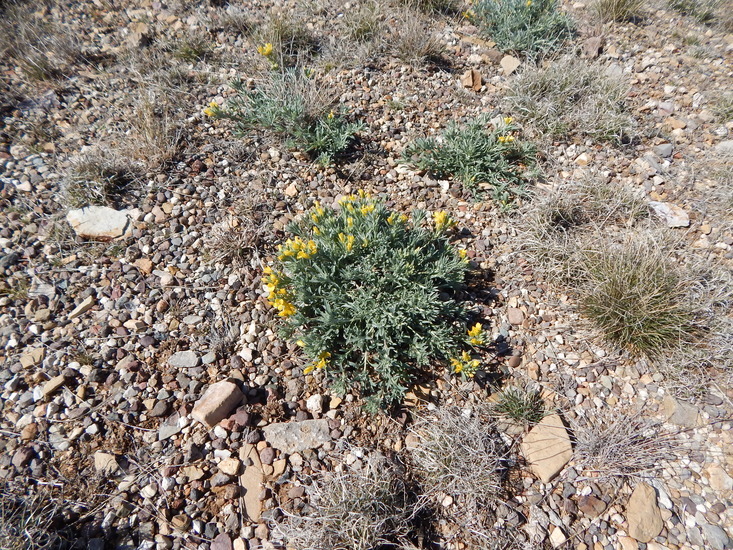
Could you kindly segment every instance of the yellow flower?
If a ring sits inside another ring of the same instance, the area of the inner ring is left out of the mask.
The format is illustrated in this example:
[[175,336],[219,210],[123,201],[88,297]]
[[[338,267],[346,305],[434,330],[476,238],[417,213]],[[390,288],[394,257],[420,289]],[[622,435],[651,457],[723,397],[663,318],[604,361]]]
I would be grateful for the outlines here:
[[528,7],[532,5],[532,0],[527,0],[526,5]]
[[272,303],[273,307],[274,307],[279,311],[278,315],[281,317],[286,317],[295,314],[296,310],[295,306],[293,304],[282,298],[276,298]]
[[398,219],[397,213],[394,212],[390,214],[386,221],[387,221],[388,224],[393,225],[396,220]]
[[354,221],[352,217],[347,217],[346,223],[347,227],[348,228],[352,228],[353,226]]
[[329,120],[332,120],[334,117],[334,113],[332,109],[327,116],[328,121]]
[[467,258],[467,251],[464,249],[459,249],[458,252],[459,257],[464,260],[468,259]]
[[372,204],[363,205],[360,209],[361,214],[365,216],[369,214],[374,211],[376,205]]
[[338,237],[340,242],[344,245],[347,251],[351,251],[353,247],[354,241],[355,239],[353,235],[348,235],[348,236],[342,233],[339,233]]
[[211,117],[215,116],[215,111],[209,107],[203,109],[203,113],[208,116]]
[[469,352],[463,351],[460,358],[451,358],[450,361],[454,373],[462,373],[468,377],[473,377],[480,364],[480,361],[476,359],[471,359]]
[[302,340],[298,340],[297,339],[296,344],[301,347],[305,347],[305,342]]
[[272,54],[273,49],[273,45],[271,43],[267,43],[262,46],[259,46],[257,49],[258,53],[266,57]]
[[482,326],[480,323],[476,323],[472,328],[468,330],[468,336],[470,337],[469,342],[473,345],[481,345],[484,343]]
[[322,369],[327,368],[328,360],[332,355],[328,352],[325,351],[320,353],[318,357],[318,361],[310,365],[303,370],[304,374],[308,374],[316,369]]
[[314,226],[313,229],[313,233],[316,235],[320,235],[321,233],[320,229],[316,226]]
[[318,223],[325,213],[325,210],[321,206],[319,201],[315,201],[313,210],[311,214],[311,217],[314,223]]
[[444,211],[434,212],[433,217],[437,231],[440,231],[452,227],[457,223]]
[[509,125],[513,120],[512,117],[505,117],[503,120],[505,125]]

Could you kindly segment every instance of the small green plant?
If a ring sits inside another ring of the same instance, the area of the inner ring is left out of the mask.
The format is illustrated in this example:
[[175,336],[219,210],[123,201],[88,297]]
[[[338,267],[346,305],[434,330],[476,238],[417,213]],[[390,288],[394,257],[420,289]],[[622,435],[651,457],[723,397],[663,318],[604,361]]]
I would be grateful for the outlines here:
[[295,236],[280,247],[276,266],[266,268],[265,284],[269,301],[284,320],[283,337],[297,341],[311,362],[304,372],[324,371],[338,394],[357,387],[372,411],[395,404],[403,397],[405,391],[432,361],[450,362],[454,371],[471,377],[480,364],[467,350],[483,340],[480,325],[467,332],[466,311],[455,298],[455,292],[462,287],[469,264],[462,254],[448,242],[448,230],[454,224],[444,212],[434,213],[433,224],[428,226],[423,212],[414,213],[412,219],[387,210],[383,203],[361,194],[343,199],[338,210],[316,206],[302,221],[288,227]]
[[453,177],[475,196],[488,189],[492,198],[506,208],[515,197],[526,194],[526,186],[532,175],[531,169],[535,164],[535,147],[518,138],[519,129],[508,116],[491,124],[485,116],[461,125],[452,122],[440,138],[421,138],[408,145],[402,156],[402,161],[441,178]]
[[664,352],[693,341],[696,332],[694,311],[687,298],[689,289],[668,259],[646,246],[631,243],[622,247],[604,246],[583,252],[580,262],[580,270],[585,281],[580,292],[580,307],[582,312],[602,333],[607,340],[638,355],[656,358]]
[[479,0],[474,6],[472,11],[466,14],[470,19],[475,20],[484,33],[503,51],[533,56],[550,52],[558,49],[562,43],[574,35],[575,25],[569,16],[560,11],[557,0]]
[[428,14],[454,14],[458,12],[460,5],[458,0],[400,0],[400,3],[411,8],[417,9]]
[[184,37],[179,41],[172,43],[169,47],[169,49],[177,59],[191,63],[195,63],[204,59],[212,53],[213,49],[212,44],[206,36],[198,34],[191,34]]
[[204,110],[205,114],[217,118],[229,119],[233,121],[240,136],[245,136],[255,131],[267,130],[290,146],[307,152],[323,164],[330,163],[348,148],[363,125],[357,122],[348,122],[344,116],[332,109],[333,102],[316,83],[302,72],[288,71],[274,74],[255,90],[250,90],[241,82],[234,82],[232,86],[238,94],[223,107],[213,103]]
[[715,17],[717,8],[721,5],[721,0],[669,0],[670,7],[681,14],[690,16],[700,22],[705,23],[712,21]]
[[644,0],[596,0],[592,7],[597,17],[602,21],[614,21],[619,22],[628,21],[638,18],[644,5]]
[[712,110],[718,121],[725,123],[733,120],[733,94],[725,94],[718,99],[713,106]]
[[528,387],[510,386],[499,391],[498,399],[492,409],[495,414],[501,416],[530,425],[538,423],[547,413],[543,400],[539,391]]
[[555,60],[541,67],[527,67],[512,81],[510,91],[505,100],[507,107],[536,131],[552,138],[566,137],[572,134],[579,134],[599,139],[621,142],[626,140],[634,127],[634,121],[625,108],[625,100],[629,87],[626,81],[608,75],[604,66],[569,55]]

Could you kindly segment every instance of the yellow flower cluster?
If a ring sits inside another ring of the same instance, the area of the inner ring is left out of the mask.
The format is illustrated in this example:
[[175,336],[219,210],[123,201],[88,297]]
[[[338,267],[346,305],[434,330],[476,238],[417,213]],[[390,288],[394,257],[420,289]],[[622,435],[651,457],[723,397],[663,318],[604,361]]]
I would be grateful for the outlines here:
[[350,252],[353,248],[355,237],[352,235],[346,235],[343,233],[339,233],[338,237],[340,242],[345,246],[346,250]]
[[394,212],[390,214],[390,215],[387,219],[387,223],[391,225],[392,225],[396,222],[402,223],[406,223],[409,219],[407,215],[402,214],[398,214]]
[[473,345],[480,345],[484,344],[483,332],[481,323],[476,323],[472,328],[468,330],[469,342]]
[[258,53],[266,57],[270,56],[271,55],[273,51],[273,47],[272,43],[267,43],[262,46],[259,46],[257,49]]
[[210,117],[214,117],[218,113],[219,107],[219,105],[214,101],[212,101],[203,111],[204,114]]
[[297,259],[308,259],[317,252],[317,246],[314,240],[310,240],[306,242],[299,237],[294,238],[296,239],[288,239],[283,247],[283,245],[278,246],[278,259],[282,261],[290,257],[294,257]]
[[331,356],[329,352],[325,351],[320,353],[318,357],[318,361],[310,365],[304,369],[303,373],[308,374],[316,369],[323,369],[327,367],[328,361]]
[[498,141],[501,143],[506,143],[513,142],[515,138],[511,135],[506,135],[508,136],[500,136],[498,137]]
[[287,292],[285,288],[280,287],[281,280],[279,274],[275,272],[268,266],[264,268],[265,277],[263,279],[263,287],[268,293],[268,302],[277,310],[280,317],[285,317],[293,315],[296,311],[295,307],[287,298]]
[[433,219],[437,230],[440,231],[456,226],[457,222],[451,218],[445,211],[440,211],[433,214]]
[[461,373],[468,377],[473,377],[480,364],[480,361],[476,359],[471,359],[469,352],[463,351],[460,358],[454,358],[450,359],[450,363],[453,368],[453,372],[457,374]]
[[314,223],[319,223],[324,215],[325,211],[321,205],[319,201],[315,201],[313,210],[311,213],[311,218]]
[[353,194],[342,197],[338,202],[339,205],[346,205],[350,203],[354,202],[360,199],[367,199],[371,198],[370,195],[363,190],[359,189],[357,194]]
[[458,252],[459,257],[463,260],[467,262],[468,260],[468,255],[467,250],[463,249],[459,249]]

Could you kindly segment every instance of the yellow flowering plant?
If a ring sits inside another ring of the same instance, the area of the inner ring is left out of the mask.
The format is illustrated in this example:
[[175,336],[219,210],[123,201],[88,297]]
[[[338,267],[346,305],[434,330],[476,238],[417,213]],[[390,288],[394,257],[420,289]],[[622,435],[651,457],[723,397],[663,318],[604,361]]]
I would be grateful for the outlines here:
[[[334,208],[316,202],[308,212],[288,227],[291,237],[280,246],[274,264],[264,272],[263,281],[268,300],[283,320],[283,336],[299,344],[308,360],[304,372],[308,374],[323,373],[337,394],[353,388],[358,390],[372,411],[400,402],[406,388],[413,384],[425,369],[436,362],[451,365],[451,358],[462,357],[461,351],[477,345],[483,334],[468,326],[466,309],[456,298],[470,265],[451,242],[445,229],[455,224],[445,212],[429,223],[424,212],[414,212],[411,217],[387,210],[385,204],[362,191],[342,198]],[[465,375],[479,367],[471,358],[460,371]]]

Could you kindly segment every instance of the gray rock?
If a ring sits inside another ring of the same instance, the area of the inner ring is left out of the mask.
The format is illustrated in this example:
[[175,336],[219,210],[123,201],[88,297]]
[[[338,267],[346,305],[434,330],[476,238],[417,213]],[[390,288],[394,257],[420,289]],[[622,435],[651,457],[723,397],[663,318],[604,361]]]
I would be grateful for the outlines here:
[[673,145],[669,143],[664,143],[654,147],[654,153],[663,158],[668,158],[672,155],[673,151]]
[[716,145],[715,149],[717,153],[728,155],[733,155],[733,140],[727,140],[723,141]]
[[177,368],[193,368],[198,366],[200,359],[195,352],[188,350],[174,353],[168,360],[168,364],[172,367]]
[[714,550],[724,550],[731,547],[731,542],[728,536],[724,530],[717,525],[704,524],[701,526],[704,535],[708,542],[708,547]]
[[298,422],[291,422],[277,423],[266,426],[263,429],[266,441],[273,447],[287,454],[292,454],[319,447],[330,440],[330,431],[327,419],[320,419],[318,420],[306,420]]
[[667,395],[663,401],[664,410],[667,421],[673,424],[684,427],[692,428],[696,426],[698,422],[699,412],[695,406]]

